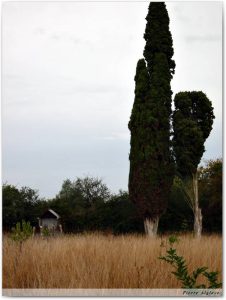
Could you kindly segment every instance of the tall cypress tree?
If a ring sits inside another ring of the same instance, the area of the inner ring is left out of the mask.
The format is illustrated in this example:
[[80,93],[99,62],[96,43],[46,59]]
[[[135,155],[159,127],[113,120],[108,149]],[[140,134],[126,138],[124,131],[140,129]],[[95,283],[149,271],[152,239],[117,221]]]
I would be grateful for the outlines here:
[[136,204],[138,209],[144,220],[144,225],[146,233],[150,235],[156,235],[160,216],[165,211],[173,179],[173,168],[172,157],[170,147],[170,126],[172,94],[170,84],[171,79],[176,65],[172,59],[173,54],[172,39],[169,29],[169,17],[164,3],[160,2],[154,2],[149,5],[148,14],[146,18],[147,22],[146,28],[144,36],[146,43],[144,51],[144,56],[146,60],[140,60],[137,66],[137,70],[135,78],[135,99],[130,121],[129,126],[131,133],[130,167],[129,184],[129,191],[130,199]]

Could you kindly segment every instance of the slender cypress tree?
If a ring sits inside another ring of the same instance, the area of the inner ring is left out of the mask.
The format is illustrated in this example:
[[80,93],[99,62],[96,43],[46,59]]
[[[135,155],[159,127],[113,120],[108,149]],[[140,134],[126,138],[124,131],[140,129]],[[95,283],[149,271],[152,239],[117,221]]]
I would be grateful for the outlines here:
[[198,182],[197,169],[205,149],[204,144],[210,133],[211,132],[214,118],[212,103],[202,91],[182,92],[175,95],[174,101],[175,105],[175,110],[173,114],[173,126],[174,132],[173,143],[174,153],[176,160],[177,170],[183,181],[185,190],[192,209],[194,214],[194,232],[197,237],[201,237],[202,227],[202,214],[199,206],[198,193]]
[[170,147],[170,126],[172,94],[170,86],[171,77],[174,72],[175,64],[172,58],[173,54],[172,39],[169,29],[169,17],[164,3],[160,2],[154,2],[149,4],[149,11],[146,18],[147,22],[146,28],[144,36],[146,43],[144,54],[146,61],[142,60],[138,62],[135,80],[135,99],[130,121],[129,126],[131,133],[130,167],[129,184],[129,191],[130,199],[136,204],[138,209],[144,220],[144,224],[145,230],[148,235],[155,235],[157,231],[159,219],[166,209],[171,186],[173,179],[173,168],[172,157]]

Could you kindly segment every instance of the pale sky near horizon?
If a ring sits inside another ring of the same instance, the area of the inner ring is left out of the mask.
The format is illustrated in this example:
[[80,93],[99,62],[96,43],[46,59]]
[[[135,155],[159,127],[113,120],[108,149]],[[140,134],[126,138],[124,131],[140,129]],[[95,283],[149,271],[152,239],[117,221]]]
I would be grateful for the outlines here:
[[[144,40],[143,36],[149,2],[4,2],[2,9],[2,140],[3,181],[19,186],[27,186],[39,190],[40,197],[53,198],[59,191],[63,181],[67,178],[72,180],[87,175],[101,177],[112,191],[116,192],[120,189],[127,190],[129,166],[130,134],[127,126],[134,99],[134,78],[137,60],[143,57]],[[202,90],[213,103],[215,116],[213,129],[205,145],[207,149],[202,159],[213,159],[222,157],[222,2],[166,2],[170,20],[170,27],[173,38],[176,65],[175,74],[171,84],[174,93],[187,90]]]

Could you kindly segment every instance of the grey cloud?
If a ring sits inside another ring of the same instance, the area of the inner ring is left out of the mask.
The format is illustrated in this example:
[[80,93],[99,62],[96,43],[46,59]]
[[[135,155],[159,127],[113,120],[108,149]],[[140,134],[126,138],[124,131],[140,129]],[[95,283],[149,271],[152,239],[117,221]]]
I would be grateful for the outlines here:
[[95,83],[95,85],[91,83],[87,84],[83,84],[81,80],[81,82],[76,84],[74,79],[65,78],[61,78],[61,82],[64,81],[64,85],[62,85],[62,90],[58,92],[62,93],[61,92],[66,95],[78,93],[81,94],[94,94],[117,93],[121,92],[126,88],[118,84],[116,85],[112,85],[107,83],[105,84],[101,84]]
[[[187,23],[192,21],[192,18],[186,14],[186,8],[179,3],[171,3],[173,11],[174,11],[175,15],[175,17],[178,21],[185,22]],[[170,4],[167,4],[167,8],[169,5]]]
[[183,22],[187,22],[185,23],[191,22],[191,19],[187,16],[179,15],[178,17],[177,15],[177,20]]
[[51,37],[50,38],[54,40],[58,40],[62,37],[58,34],[53,34],[49,36]]
[[112,135],[100,137],[100,139],[105,140],[129,140],[130,138],[129,132],[118,132],[114,133],[110,134]]
[[82,43],[86,42],[85,41],[79,38],[75,37],[70,37],[70,39],[73,43],[77,44]]
[[186,37],[185,36],[185,40],[190,43],[191,42],[214,42],[219,41],[221,40],[221,36],[219,35],[210,35],[200,36],[194,35],[190,35]]
[[51,33],[49,36],[50,39],[58,41],[59,40],[63,40],[64,42],[66,41],[71,42],[76,45],[83,44],[83,45],[86,44],[86,47],[89,43],[90,45],[90,42],[80,38],[72,36],[67,35],[67,33]]
[[34,31],[35,34],[38,35],[43,35],[47,32],[46,31],[44,28],[38,27],[40,28],[35,28]]
[[122,87],[121,87],[117,85],[116,86],[108,85],[107,84],[105,85],[86,86],[82,85],[78,86],[75,88],[76,92],[83,93],[107,93],[118,92],[122,90]]
[[45,29],[40,27],[33,29],[34,34],[37,35],[43,36],[47,34],[48,34],[48,37],[52,40],[61,40],[61,39],[65,41],[70,41],[74,43],[75,44],[83,43],[87,43],[89,42],[75,36],[71,36],[66,32],[63,33],[63,32],[60,33],[56,31],[48,31]]

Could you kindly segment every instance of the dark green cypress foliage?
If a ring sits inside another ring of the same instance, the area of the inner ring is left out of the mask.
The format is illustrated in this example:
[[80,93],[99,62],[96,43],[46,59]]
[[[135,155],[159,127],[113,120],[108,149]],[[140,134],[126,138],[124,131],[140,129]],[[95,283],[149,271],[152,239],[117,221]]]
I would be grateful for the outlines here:
[[144,52],[144,56],[147,62],[148,70],[151,75],[154,62],[153,58],[156,53],[163,53],[167,56],[168,65],[171,74],[174,74],[175,67],[175,63],[172,59],[173,54],[174,54],[172,37],[169,28],[169,18],[167,10],[164,2],[150,2],[148,14],[146,18],[147,22],[144,37],[146,41]]
[[181,92],[175,95],[174,101],[175,105],[175,110],[173,116],[173,126],[174,132],[173,143],[174,153],[176,160],[178,173],[183,177],[191,177],[195,173],[205,150],[204,144],[212,129],[214,116],[212,104],[203,92],[199,91],[193,91],[191,92]]
[[165,210],[167,206],[167,202],[172,184],[174,170],[170,146],[170,126],[172,94],[170,84],[171,79],[174,72],[175,64],[172,58],[173,54],[172,39],[169,29],[169,17],[164,3],[158,2],[154,2],[150,4],[148,14],[146,18],[147,22],[146,28],[144,36],[146,43],[144,54],[145,59],[138,62],[135,80],[135,99],[130,121],[129,126],[131,133],[130,167],[129,184],[129,191],[130,199],[135,202],[141,215],[144,219],[157,220]]
[[[147,99],[150,86],[149,85],[149,75],[147,71],[146,64],[144,59],[140,59],[137,64],[135,79],[135,98],[131,116],[129,124],[129,128],[131,132],[131,140],[130,163],[129,186],[129,191],[131,200],[137,204],[138,204],[142,211],[144,198],[145,174],[145,164],[146,166],[144,141],[145,141],[147,132],[145,132],[145,122],[148,116],[148,112],[146,109]],[[141,201],[137,201],[138,198]]]

